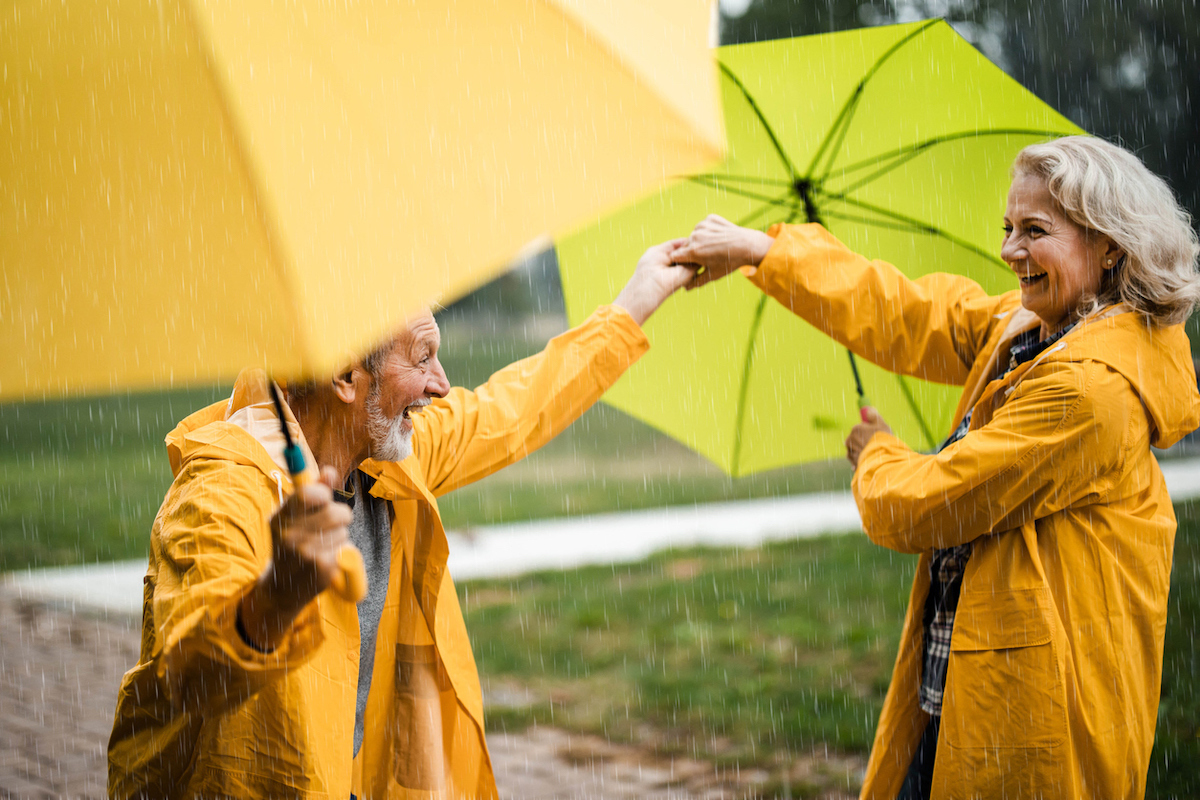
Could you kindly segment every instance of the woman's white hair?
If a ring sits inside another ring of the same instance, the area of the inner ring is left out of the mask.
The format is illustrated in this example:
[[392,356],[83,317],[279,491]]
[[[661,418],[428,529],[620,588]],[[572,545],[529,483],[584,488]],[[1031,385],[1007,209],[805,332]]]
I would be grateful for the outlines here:
[[1012,166],[1012,176],[1038,175],[1045,179],[1050,193],[1069,218],[1080,226],[1106,235],[1126,253],[1118,266],[1105,272],[1106,278],[1093,302],[1093,309],[1121,302],[1160,325],[1183,323],[1200,301],[1200,274],[1197,263],[1200,247],[1188,213],[1180,206],[1166,182],[1148,170],[1134,154],[1114,144],[1092,136],[1070,136],[1023,148]]

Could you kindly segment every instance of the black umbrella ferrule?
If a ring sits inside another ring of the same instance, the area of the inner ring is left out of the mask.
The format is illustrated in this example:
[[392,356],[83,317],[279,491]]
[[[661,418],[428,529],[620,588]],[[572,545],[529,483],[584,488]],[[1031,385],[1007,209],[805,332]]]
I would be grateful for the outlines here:
[[814,185],[812,181],[806,178],[797,178],[793,184],[793,190],[797,196],[801,199],[804,204],[806,218],[808,222],[822,223],[817,208],[813,195]]
[[273,380],[268,379],[269,390],[278,417],[285,442],[284,457],[292,477],[303,474],[306,468],[306,460],[300,447],[293,439],[285,419],[282,403],[278,390]]

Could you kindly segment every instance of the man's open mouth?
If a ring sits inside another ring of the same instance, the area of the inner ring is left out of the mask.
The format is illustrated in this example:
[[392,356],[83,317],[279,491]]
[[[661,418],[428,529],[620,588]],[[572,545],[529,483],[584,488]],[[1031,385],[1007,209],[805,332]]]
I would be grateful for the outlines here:
[[429,404],[430,401],[427,399],[406,407],[402,413],[402,417],[405,419],[411,419],[411,414],[420,413],[421,409]]

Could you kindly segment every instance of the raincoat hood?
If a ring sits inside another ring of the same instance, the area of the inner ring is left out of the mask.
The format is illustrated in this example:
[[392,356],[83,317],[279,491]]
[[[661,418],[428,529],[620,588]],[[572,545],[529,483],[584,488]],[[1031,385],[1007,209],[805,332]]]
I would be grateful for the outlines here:
[[[1139,313],[1124,311],[1085,320],[1061,342],[1062,349],[1047,354],[1048,359],[1074,360],[1082,356],[1106,365],[1126,379],[1144,406],[1151,425],[1150,442],[1156,448],[1168,448],[1200,426],[1200,393],[1186,335],[1182,325],[1161,327],[1149,324]],[[1147,358],[1146,353],[1154,353],[1153,358]]]

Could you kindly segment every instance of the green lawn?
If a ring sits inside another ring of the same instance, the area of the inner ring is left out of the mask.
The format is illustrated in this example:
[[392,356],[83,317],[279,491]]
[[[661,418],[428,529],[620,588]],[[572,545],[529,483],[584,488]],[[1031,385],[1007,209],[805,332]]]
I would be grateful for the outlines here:
[[665,552],[638,564],[543,573],[510,580],[474,581],[459,588],[484,685],[488,727],[514,730],[539,721],[647,746],[662,755],[677,754],[743,769],[764,768],[775,777],[792,756],[826,748],[850,752],[866,751],[890,675],[915,558],[893,554],[852,535],[733,550],[694,549]]
[[[890,676],[915,558],[893,554],[853,535],[732,550],[700,549],[663,553],[638,564],[543,573],[514,579],[467,582],[459,588],[484,685],[488,726],[508,731],[547,721],[567,729],[639,743],[663,755],[681,754],[723,765],[763,769],[771,776],[762,787],[768,797],[782,785],[782,769],[796,755],[826,748],[851,753],[866,753]],[[1200,664],[1195,636],[1200,622],[1200,502],[1180,506],[1158,739],[1149,774],[1148,798],[1190,798],[1200,795]],[[825,792],[846,779],[832,774],[789,789],[798,796]]]
[[171,480],[162,439],[175,420],[226,393],[210,390],[0,405],[0,572],[24,567],[140,557],[147,552],[149,525]]

